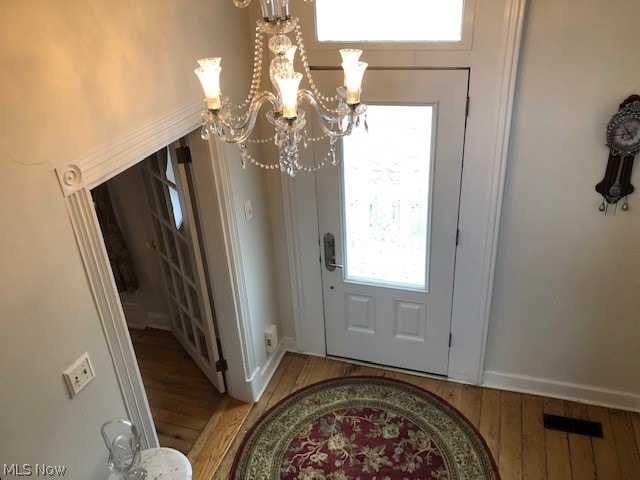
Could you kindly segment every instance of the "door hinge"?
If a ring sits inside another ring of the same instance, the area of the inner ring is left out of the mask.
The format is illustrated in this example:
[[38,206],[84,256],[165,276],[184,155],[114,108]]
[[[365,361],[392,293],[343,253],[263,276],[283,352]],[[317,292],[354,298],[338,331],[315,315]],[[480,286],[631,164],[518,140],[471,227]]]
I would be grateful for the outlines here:
[[221,359],[217,361],[216,361],[215,365],[217,373],[218,372],[224,372],[228,370],[228,367],[227,362],[225,359]]
[[455,245],[457,246],[459,245],[460,231],[458,228],[456,232],[456,236]]
[[470,96],[467,96],[466,103],[466,107],[465,114],[467,118],[469,116],[470,106]]
[[175,149],[177,157],[178,164],[188,164],[192,163],[192,159],[190,151],[190,148],[187,146],[180,146]]
[[452,335],[450,332],[449,339],[449,348],[451,347],[452,343]]

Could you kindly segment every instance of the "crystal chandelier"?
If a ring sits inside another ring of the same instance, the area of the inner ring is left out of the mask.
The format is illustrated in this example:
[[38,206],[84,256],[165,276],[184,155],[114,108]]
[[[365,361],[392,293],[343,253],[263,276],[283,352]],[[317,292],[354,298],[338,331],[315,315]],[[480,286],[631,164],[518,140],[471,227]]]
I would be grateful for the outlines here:
[[[241,105],[232,105],[227,98],[222,98],[220,89],[221,58],[215,57],[198,60],[200,67],[194,70],[202,84],[206,99],[206,107],[202,115],[202,138],[206,140],[212,131],[225,142],[239,144],[243,169],[249,161],[265,169],[279,169],[293,177],[299,171],[316,171],[327,163],[337,164],[336,145],[337,139],[348,135],[358,126],[363,115],[366,129],[366,105],[360,103],[361,83],[367,64],[359,60],[362,50],[340,49],[344,74],[344,85],[338,88],[335,96],[325,96],[317,89],[311,74],[298,18],[290,16],[290,0],[260,0],[263,19],[257,22],[255,37],[253,74],[248,96]],[[320,163],[309,166],[302,163],[300,156],[301,147],[306,148],[310,142],[315,142],[329,138],[329,150]],[[273,141],[278,149],[278,163],[264,164],[256,160],[249,152],[247,143],[263,144]],[[266,103],[272,107],[265,116],[276,132],[268,138],[251,138],[261,107]],[[269,69],[269,75],[275,91],[262,90],[264,35],[270,35],[268,46],[273,55]],[[316,112],[321,135],[314,137],[309,136],[303,105]],[[304,75],[294,71],[294,59],[297,50],[305,73],[308,88],[299,88]],[[237,7],[247,7],[252,0],[233,0]],[[287,34],[295,36],[295,44]]]

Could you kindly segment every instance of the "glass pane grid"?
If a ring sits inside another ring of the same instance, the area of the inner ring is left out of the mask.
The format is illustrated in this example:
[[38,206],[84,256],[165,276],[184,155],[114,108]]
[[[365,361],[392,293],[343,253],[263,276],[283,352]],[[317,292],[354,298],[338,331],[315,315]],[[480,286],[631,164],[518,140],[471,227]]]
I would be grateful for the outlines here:
[[343,190],[345,273],[347,281],[363,281],[367,283],[426,289],[428,231],[430,211],[430,193],[432,154],[432,121],[434,109],[431,105],[394,106],[390,105],[369,105],[370,132],[357,131],[343,140]]
[[162,256],[161,266],[162,264],[162,269],[165,280],[166,286],[169,294],[175,296],[175,289],[173,279],[171,275],[171,267],[169,263]]
[[152,211],[151,213],[153,218],[157,220],[161,224],[173,232],[179,238],[187,242],[187,238],[182,229],[176,229],[174,225],[168,221],[162,218],[156,213]]
[[179,248],[180,253],[181,251],[181,257],[184,265],[183,269],[186,276],[192,281],[194,281],[194,269],[192,268],[189,249],[186,240],[182,239],[182,240],[178,242]]
[[173,233],[170,229],[165,227],[163,230],[164,235],[164,239],[166,247],[166,254],[172,264],[180,266],[177,249],[175,243],[175,239]]
[[142,176],[146,194],[147,204],[150,210],[155,213],[157,210],[156,204],[157,202],[154,191],[147,173],[148,169],[142,165],[144,164],[142,163],[138,165],[140,175]]
[[156,247],[159,251],[164,252],[165,250],[165,245],[160,222],[156,218],[152,216],[152,226],[154,234],[154,238],[156,243]]
[[179,308],[172,297],[170,295],[170,307],[172,319],[173,326],[178,332],[183,333],[182,321]]
[[206,339],[202,330],[198,329],[197,328],[197,332],[198,336],[197,337],[199,345],[199,351],[202,357],[208,362],[210,361],[210,358],[207,344]]

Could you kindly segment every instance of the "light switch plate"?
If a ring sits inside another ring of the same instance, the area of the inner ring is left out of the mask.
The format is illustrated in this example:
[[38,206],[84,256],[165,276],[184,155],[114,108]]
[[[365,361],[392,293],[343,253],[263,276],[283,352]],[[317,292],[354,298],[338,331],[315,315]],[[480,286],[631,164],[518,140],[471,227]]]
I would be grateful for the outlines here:
[[82,356],[75,361],[68,369],[63,372],[63,376],[66,382],[72,397],[74,396],[92,380],[95,376],[88,354],[86,351]]
[[251,202],[249,199],[244,205],[245,215],[246,221],[248,222],[253,216],[253,214]]

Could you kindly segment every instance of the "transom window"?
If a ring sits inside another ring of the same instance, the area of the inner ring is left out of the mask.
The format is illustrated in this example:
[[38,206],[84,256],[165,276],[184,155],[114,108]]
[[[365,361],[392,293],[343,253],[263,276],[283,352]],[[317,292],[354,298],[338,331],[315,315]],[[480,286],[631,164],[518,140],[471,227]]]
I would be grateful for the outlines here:
[[322,0],[314,2],[316,17],[316,33],[318,42],[460,42],[462,37],[465,0],[397,0],[393,1],[383,0]]

